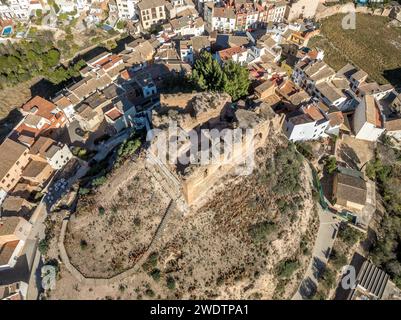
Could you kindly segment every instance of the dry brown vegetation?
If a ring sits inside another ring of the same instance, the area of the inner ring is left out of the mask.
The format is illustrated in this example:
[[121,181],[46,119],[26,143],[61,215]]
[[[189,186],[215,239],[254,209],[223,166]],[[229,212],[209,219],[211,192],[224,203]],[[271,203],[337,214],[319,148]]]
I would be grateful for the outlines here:
[[102,277],[107,278],[119,273],[133,266],[136,262],[147,249],[166,209],[170,200],[158,186],[150,182],[143,163],[128,162],[118,169],[107,182],[97,190],[94,195],[86,195],[80,199],[75,218],[70,221],[65,245],[72,264],[87,277]]
[[332,67],[337,70],[344,66],[347,62],[353,63],[367,72],[371,78],[380,84],[387,83],[400,84],[400,80],[401,60],[399,59],[401,52],[401,29],[389,26],[390,18],[363,14],[356,14],[356,28],[348,30],[341,29],[341,22],[344,15],[338,14],[322,20],[321,35],[312,39],[309,43],[309,47],[319,47],[325,51],[325,61]]

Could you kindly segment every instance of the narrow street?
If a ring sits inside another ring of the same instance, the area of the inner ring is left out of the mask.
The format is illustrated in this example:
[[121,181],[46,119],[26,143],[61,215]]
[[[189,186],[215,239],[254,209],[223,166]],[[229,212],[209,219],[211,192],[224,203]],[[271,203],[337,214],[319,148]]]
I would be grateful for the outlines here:
[[296,293],[291,300],[306,300],[314,293],[318,285],[318,280],[328,261],[328,259],[338,232],[340,222],[338,218],[328,211],[325,211],[319,206],[318,214],[320,223],[318,232],[312,254],[312,258],[302,281]]

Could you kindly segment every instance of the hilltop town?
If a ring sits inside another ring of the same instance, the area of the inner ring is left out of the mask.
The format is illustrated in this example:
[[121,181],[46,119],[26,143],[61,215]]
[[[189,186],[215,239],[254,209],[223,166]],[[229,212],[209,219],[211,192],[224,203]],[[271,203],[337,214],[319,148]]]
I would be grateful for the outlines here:
[[[401,261],[399,256],[401,211],[401,163],[401,62],[391,57],[401,54],[401,5],[396,2],[300,0],[277,1],[255,0],[106,0],[102,1],[48,0],[0,1],[0,108],[4,116],[0,123],[0,300],[74,299],[190,299],[399,300],[401,296]],[[345,30],[341,23],[349,14],[356,19],[355,29]],[[376,60],[360,58],[370,45]],[[353,286],[343,286],[351,268],[354,272]],[[364,29],[369,22],[378,30]]]

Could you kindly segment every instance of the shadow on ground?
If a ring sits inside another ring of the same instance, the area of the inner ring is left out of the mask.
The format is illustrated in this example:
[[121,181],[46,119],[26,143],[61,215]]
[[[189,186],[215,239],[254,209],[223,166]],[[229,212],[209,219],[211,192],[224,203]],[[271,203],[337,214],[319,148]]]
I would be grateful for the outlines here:
[[388,80],[390,84],[394,86],[396,88],[400,88],[401,86],[401,68],[396,68],[394,69],[386,70],[383,72],[383,76]]
[[12,130],[16,124],[17,124],[21,121],[23,117],[21,113],[18,109],[12,109],[8,115],[4,118],[0,120],[0,143],[3,142],[3,141]]
[[301,295],[303,299],[309,299],[316,293],[317,287],[313,280],[309,277],[308,277],[302,281],[299,291],[300,291],[300,295]]

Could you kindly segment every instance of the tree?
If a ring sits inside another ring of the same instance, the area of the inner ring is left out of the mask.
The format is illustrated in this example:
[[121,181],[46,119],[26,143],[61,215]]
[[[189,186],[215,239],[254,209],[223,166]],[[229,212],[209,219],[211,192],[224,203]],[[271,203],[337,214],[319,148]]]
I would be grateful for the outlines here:
[[200,90],[223,92],[228,93],[232,98],[235,101],[242,97],[247,95],[250,83],[249,76],[247,69],[232,61],[226,62],[222,68],[217,60],[213,59],[212,55],[205,50],[196,61],[192,73],[192,80]]
[[[60,61],[60,51],[45,37],[29,42],[24,40],[18,43],[12,44],[11,43],[6,46],[0,46],[1,55],[0,56],[0,71],[1,87],[5,87],[9,85],[14,85],[20,82],[26,81],[36,76],[43,76],[53,83],[57,84],[68,79],[79,75],[79,71],[84,64],[81,61],[74,65],[68,67],[58,66]],[[64,52],[70,49],[65,40],[62,40],[57,43]]]
[[248,70],[244,67],[232,61],[225,64],[223,70],[226,76],[226,81],[224,87],[224,91],[230,95],[234,101],[239,99],[244,96],[248,95],[248,93],[250,82]]
[[217,61],[213,59],[211,54],[207,51],[201,52],[200,58],[196,60],[193,71],[192,76],[193,81],[201,90],[214,91],[223,91],[227,79],[221,67]]
[[123,20],[119,20],[116,25],[116,28],[121,30],[125,28],[127,24],[126,21]]

